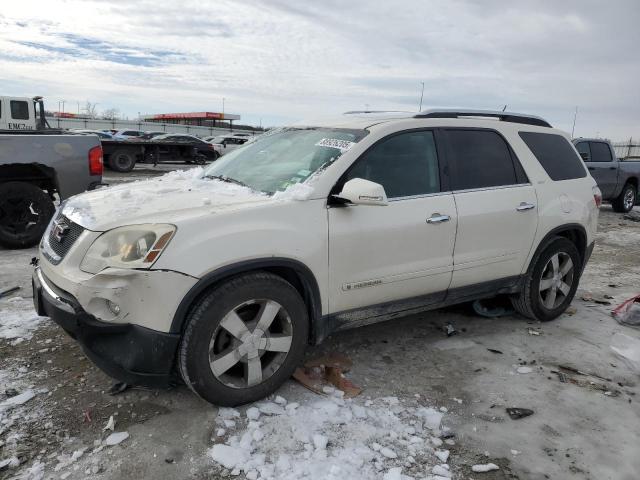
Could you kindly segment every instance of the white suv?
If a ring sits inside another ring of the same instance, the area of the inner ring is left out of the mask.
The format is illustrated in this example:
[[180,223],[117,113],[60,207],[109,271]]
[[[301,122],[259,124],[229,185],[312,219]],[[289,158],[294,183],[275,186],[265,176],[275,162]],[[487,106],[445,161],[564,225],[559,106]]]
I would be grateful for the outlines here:
[[350,113],[334,121],[275,130],[221,158],[209,167],[81,194],[63,204],[44,235],[33,279],[35,308],[55,321],[80,342],[89,358],[109,374],[125,382],[161,386],[181,379],[200,396],[218,405],[238,405],[270,394],[292,374],[307,345],[320,342],[333,331],[499,294],[510,295],[519,313],[543,321],[554,319],[570,304],[594,244],[600,193],[567,136],[537,117],[502,112],[436,111],[415,114]]

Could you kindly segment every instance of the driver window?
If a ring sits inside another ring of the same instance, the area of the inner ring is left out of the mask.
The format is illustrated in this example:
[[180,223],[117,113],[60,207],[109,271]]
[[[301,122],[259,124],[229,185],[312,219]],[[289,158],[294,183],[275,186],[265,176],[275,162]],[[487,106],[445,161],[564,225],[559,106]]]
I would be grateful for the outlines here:
[[412,131],[391,136],[379,142],[359,158],[345,176],[345,182],[354,178],[361,178],[381,184],[384,188],[388,198],[396,198],[436,193],[440,191],[439,169],[434,136],[432,131]]

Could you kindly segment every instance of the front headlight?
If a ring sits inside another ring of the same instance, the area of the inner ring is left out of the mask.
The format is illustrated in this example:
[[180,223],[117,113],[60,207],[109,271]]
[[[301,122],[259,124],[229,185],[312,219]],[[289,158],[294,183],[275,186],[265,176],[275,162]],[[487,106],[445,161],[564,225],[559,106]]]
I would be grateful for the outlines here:
[[175,226],[167,224],[145,224],[121,227],[105,232],[97,238],[85,254],[80,266],[81,271],[95,274],[108,267],[123,268],[150,268],[168,244],[176,230]]

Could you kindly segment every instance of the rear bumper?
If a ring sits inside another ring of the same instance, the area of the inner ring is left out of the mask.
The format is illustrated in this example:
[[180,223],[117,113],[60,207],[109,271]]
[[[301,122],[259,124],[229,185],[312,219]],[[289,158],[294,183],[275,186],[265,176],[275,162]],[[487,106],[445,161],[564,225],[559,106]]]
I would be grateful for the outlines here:
[[112,324],[98,320],[83,309],[74,297],[58,288],[44,276],[40,269],[36,267],[32,279],[34,306],[39,316],[48,316],[80,344],[85,354],[93,363],[110,376],[122,382],[153,387],[166,387],[178,382],[174,371],[174,360],[180,338],[179,334],[164,333],[136,325],[128,324]]

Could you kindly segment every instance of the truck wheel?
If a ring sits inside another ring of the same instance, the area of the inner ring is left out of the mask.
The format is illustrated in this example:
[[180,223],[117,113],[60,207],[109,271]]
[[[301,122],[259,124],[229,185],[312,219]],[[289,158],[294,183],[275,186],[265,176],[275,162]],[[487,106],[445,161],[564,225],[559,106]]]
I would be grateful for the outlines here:
[[636,188],[633,184],[628,183],[623,187],[622,191],[618,197],[612,201],[612,206],[614,211],[620,213],[626,213],[632,210],[636,202],[637,196],[637,192]]
[[36,245],[40,240],[55,210],[53,202],[45,192],[36,186],[28,183],[20,182],[7,182],[0,185],[0,245],[9,248],[27,248]]
[[555,237],[533,258],[532,264],[524,279],[522,291],[512,298],[512,303],[516,311],[525,317],[542,321],[550,321],[562,314],[570,304],[577,289],[582,268],[582,262],[577,249],[573,243],[564,237]]
[[134,169],[135,163],[135,157],[128,151],[124,149],[120,149],[122,150],[117,150],[110,155],[109,161],[109,165],[112,170],[119,172],[129,172]]
[[178,355],[179,368],[184,382],[199,396],[211,403],[224,406],[234,406],[258,400],[272,393],[290,377],[303,356],[308,336],[308,318],[306,306],[296,289],[281,277],[265,272],[257,272],[236,277],[220,285],[205,295],[192,310],[187,319],[187,325],[180,344]]

